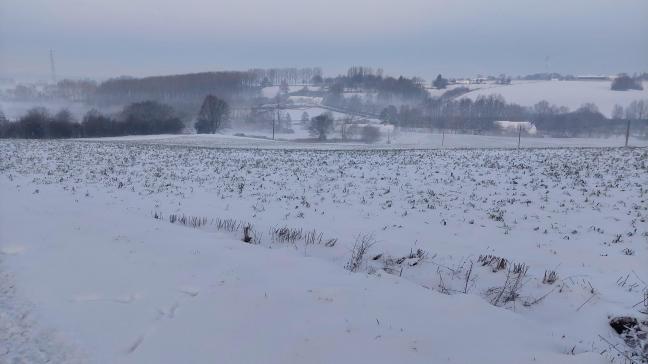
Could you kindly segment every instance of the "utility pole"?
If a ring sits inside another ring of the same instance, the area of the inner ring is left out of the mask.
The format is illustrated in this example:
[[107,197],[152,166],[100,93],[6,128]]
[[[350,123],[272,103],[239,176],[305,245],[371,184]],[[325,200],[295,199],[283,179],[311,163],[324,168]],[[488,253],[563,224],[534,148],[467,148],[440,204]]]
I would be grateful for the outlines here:
[[518,143],[517,148],[520,149],[521,139],[521,135],[522,127],[520,124],[518,127]]
[[629,118],[627,121],[627,126],[625,136],[625,147],[628,147],[629,141],[630,129],[630,125],[631,121]]
[[[272,139],[275,140],[275,120],[277,124],[278,122],[279,124],[280,113],[279,108],[280,110],[280,100],[278,97],[277,101],[276,116],[276,121],[274,117],[273,119],[272,130]],[[279,97],[279,96],[280,95],[276,96]]]
[[55,85],[57,81],[56,76],[55,64],[54,59],[54,55],[53,50],[50,49],[50,64],[52,81]]
[[445,129],[442,129],[442,147],[444,146],[445,134]]

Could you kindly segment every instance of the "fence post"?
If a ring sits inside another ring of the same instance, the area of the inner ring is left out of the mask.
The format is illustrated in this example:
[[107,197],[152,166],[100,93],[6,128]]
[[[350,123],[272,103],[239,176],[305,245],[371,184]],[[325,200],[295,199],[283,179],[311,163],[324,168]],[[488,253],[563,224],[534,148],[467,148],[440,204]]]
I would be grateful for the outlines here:
[[[275,118],[273,118],[272,131],[272,140],[275,140]],[[277,104],[277,108],[276,119],[277,123],[279,122],[280,114],[279,108],[279,104]]]

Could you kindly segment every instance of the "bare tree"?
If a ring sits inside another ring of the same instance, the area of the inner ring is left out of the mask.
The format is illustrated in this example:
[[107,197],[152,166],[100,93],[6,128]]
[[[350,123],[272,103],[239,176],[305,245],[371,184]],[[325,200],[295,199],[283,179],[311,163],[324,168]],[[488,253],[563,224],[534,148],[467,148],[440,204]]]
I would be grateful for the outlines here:
[[635,100],[629,104],[626,108],[626,118],[632,120],[643,120],[648,119],[648,101],[642,100]]
[[611,118],[614,120],[622,120],[624,115],[624,111],[623,107],[617,104],[615,105],[614,106],[612,111]]
[[279,89],[281,93],[286,94],[290,91],[288,83],[284,78],[281,82],[280,87]]

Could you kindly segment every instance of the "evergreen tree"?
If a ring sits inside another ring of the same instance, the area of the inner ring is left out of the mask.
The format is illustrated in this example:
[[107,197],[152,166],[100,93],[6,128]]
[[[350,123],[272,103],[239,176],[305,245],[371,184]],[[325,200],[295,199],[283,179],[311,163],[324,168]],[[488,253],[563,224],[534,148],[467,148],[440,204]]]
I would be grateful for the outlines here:
[[433,82],[433,86],[438,89],[444,89],[446,88],[448,84],[448,80],[444,78],[443,78],[441,74],[439,74]]

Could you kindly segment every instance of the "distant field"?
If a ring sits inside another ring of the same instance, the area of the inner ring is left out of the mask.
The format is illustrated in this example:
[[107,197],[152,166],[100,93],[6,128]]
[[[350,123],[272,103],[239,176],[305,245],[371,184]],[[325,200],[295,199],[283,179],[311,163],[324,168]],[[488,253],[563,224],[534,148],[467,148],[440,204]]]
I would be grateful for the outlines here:
[[606,81],[517,81],[509,85],[470,85],[470,89],[477,88],[464,96],[474,99],[482,95],[501,94],[507,101],[530,107],[542,100],[546,100],[552,104],[569,107],[573,111],[583,104],[590,102],[596,104],[601,112],[610,117],[614,105],[618,104],[624,107],[635,100],[648,99],[648,84],[644,84],[644,90],[640,91],[633,90],[629,91],[610,91],[610,82]]

